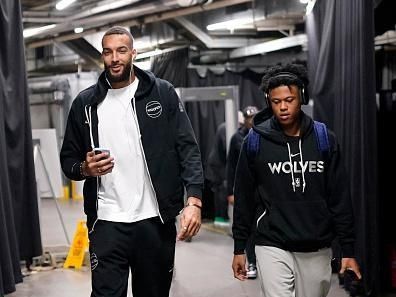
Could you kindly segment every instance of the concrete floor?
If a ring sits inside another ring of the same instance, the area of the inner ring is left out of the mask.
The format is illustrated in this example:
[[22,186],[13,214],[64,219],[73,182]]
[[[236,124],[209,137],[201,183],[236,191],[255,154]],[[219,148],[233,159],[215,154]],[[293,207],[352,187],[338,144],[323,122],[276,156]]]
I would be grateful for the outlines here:
[[[175,297],[256,297],[261,296],[259,281],[255,280],[239,281],[233,278],[231,266],[233,242],[231,237],[221,230],[215,229],[211,223],[206,223],[196,237],[190,242],[178,242],[176,249],[176,263],[175,274],[170,296]],[[23,283],[17,285],[17,291],[5,296],[10,297],[86,297],[90,295],[90,269],[84,265],[80,270],[57,268],[51,270],[51,266],[46,269],[38,267],[36,271],[25,277]],[[55,246],[59,248],[68,244],[53,199],[41,199],[40,208],[43,246],[50,250],[55,250]],[[58,201],[68,235],[71,241],[78,220],[84,219],[81,201]],[[338,285],[335,274],[329,297],[346,297],[349,295]],[[128,296],[132,296],[130,292]]]

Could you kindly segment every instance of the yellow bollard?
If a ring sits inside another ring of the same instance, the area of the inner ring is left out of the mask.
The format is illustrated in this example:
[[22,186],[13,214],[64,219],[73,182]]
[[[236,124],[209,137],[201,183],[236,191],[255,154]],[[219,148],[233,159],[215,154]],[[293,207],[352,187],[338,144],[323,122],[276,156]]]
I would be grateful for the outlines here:
[[70,190],[69,186],[63,186],[63,200],[67,200],[70,199]]
[[78,193],[77,188],[77,183],[75,181],[71,181],[72,198],[74,200],[82,200],[83,198],[83,196],[82,195]]

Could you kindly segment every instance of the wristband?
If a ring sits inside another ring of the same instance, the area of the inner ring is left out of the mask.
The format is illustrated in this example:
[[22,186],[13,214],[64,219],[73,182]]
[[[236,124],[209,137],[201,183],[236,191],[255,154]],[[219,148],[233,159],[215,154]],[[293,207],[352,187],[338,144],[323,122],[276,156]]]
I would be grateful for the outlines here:
[[200,209],[201,209],[201,206],[195,203],[191,202],[190,202],[186,204],[185,207],[192,206],[194,206]]

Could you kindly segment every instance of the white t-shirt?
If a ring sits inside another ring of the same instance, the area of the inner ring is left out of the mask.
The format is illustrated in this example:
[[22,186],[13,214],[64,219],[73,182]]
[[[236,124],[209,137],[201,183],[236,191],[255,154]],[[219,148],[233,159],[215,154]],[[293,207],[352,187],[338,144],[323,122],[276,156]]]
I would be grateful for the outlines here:
[[159,215],[158,206],[148,172],[140,137],[140,132],[135,111],[132,105],[139,81],[136,76],[134,82],[126,87],[118,89],[109,89],[106,97],[98,106],[98,124],[99,146],[110,150],[110,154],[114,157],[114,167],[112,172],[101,177],[101,182],[98,195],[98,219],[117,222],[124,222],[129,223],[157,216]]

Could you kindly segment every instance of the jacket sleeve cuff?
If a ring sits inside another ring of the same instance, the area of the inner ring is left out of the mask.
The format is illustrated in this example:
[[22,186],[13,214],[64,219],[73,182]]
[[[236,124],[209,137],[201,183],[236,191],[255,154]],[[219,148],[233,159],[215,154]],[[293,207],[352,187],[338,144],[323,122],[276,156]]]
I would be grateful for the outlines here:
[[187,188],[187,197],[194,197],[202,200],[202,188],[200,186],[194,185],[192,185]]
[[71,176],[70,178],[74,180],[79,181],[83,180],[87,177],[83,175],[82,170],[83,162],[76,162],[72,165],[71,172]]
[[351,258],[355,257],[354,245],[353,243],[349,243],[347,244],[342,244],[341,247],[342,254],[342,258]]
[[246,242],[242,240],[234,240],[234,255],[245,254]]

